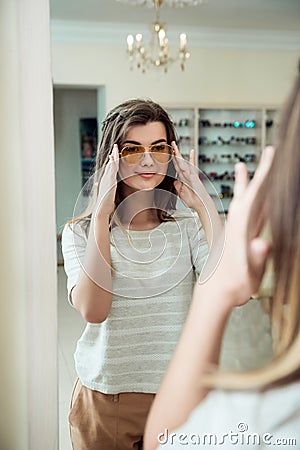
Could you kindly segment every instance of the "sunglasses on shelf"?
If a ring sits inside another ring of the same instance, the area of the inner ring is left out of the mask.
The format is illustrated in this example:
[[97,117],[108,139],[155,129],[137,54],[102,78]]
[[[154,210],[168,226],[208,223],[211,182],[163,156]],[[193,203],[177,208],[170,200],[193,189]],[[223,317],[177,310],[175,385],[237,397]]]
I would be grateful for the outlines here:
[[[174,153],[175,153],[173,147],[172,147],[166,143],[159,143],[148,146],[148,150],[155,161],[159,163],[168,163],[171,159]],[[126,163],[131,165],[138,163],[146,151],[146,147],[139,145],[131,144],[123,147],[120,152],[121,157],[125,159]]]

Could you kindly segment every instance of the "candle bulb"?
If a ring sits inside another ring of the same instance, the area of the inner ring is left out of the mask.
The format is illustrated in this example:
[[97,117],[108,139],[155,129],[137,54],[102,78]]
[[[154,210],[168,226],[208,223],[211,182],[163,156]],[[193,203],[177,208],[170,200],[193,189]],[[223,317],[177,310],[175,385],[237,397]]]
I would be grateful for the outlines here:
[[187,34],[184,33],[180,34],[180,50],[185,50],[187,39],[186,40],[186,35]]
[[127,37],[127,41],[128,51],[131,53],[133,51],[133,47],[134,39],[133,35],[129,34]]
[[168,40],[166,37],[165,40],[164,53],[167,58],[169,50],[168,44]]
[[162,48],[164,46],[165,32],[165,30],[161,28],[159,31],[158,35],[159,39],[159,44]]
[[140,33],[136,35],[137,48],[141,48],[142,42],[142,33],[141,35]]

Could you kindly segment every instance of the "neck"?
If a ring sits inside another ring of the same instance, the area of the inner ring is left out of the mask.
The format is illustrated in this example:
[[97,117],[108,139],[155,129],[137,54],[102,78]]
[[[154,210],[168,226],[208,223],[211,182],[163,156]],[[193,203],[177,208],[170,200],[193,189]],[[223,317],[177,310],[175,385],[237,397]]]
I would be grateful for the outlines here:
[[150,190],[132,191],[130,194],[126,192],[126,196],[118,208],[118,216],[120,217],[121,221],[126,227],[131,228],[145,229],[152,228],[160,223],[157,215],[157,211],[155,207],[154,200],[154,189]]

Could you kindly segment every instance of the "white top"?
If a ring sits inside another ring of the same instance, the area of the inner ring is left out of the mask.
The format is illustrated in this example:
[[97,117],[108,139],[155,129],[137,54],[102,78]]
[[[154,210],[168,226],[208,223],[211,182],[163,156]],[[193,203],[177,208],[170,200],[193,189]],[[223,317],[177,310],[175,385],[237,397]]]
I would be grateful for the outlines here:
[[200,449],[219,449],[234,450],[283,448],[291,450],[300,448],[300,382],[292,384],[264,392],[250,391],[212,391],[202,403],[193,411],[185,424],[172,432],[168,432],[162,427],[162,433],[158,438],[159,450]]
[[[111,394],[123,392],[143,392],[156,393],[177,342],[190,305],[195,278],[195,272],[199,274],[207,258],[208,248],[203,229],[197,216],[184,217],[178,213],[175,221],[163,222],[153,230],[125,232],[115,226],[111,232],[111,259],[113,271],[113,296],[111,310],[106,320],[100,324],[88,323],[77,345],[75,356],[75,366],[82,384],[92,389]],[[62,247],[66,272],[68,277],[68,292],[76,284],[87,242],[87,237],[79,224],[65,227],[62,236]]]
[[[188,217],[181,212],[176,212],[176,222],[164,222],[154,229],[145,231],[129,231],[128,234],[116,227],[111,231],[111,257],[113,272],[113,296],[111,310],[106,320],[100,324],[88,323],[77,345],[75,356],[76,371],[83,385],[103,393],[116,394],[122,392],[143,392],[156,393],[159,386],[177,342],[190,305],[196,275],[200,273],[208,255],[208,249],[203,229],[196,214]],[[262,310],[257,300],[251,300],[247,305],[234,309],[227,327],[221,353],[221,367],[240,370],[260,367],[272,358],[272,343],[269,318]],[[62,236],[62,245],[65,269],[68,279],[67,285],[69,294],[77,281],[85,251],[87,238],[81,226],[77,224],[71,227],[65,226]]]

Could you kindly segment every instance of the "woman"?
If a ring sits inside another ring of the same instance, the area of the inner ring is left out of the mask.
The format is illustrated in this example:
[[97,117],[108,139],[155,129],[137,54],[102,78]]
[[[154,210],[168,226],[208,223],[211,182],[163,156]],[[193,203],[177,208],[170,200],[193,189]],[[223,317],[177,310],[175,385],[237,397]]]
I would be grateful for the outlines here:
[[[284,445],[288,448],[299,448],[300,440],[300,210],[300,76],[297,81],[283,114],[277,151],[267,147],[252,182],[248,185],[246,166],[242,163],[236,164],[234,197],[229,211],[224,252],[218,268],[207,282],[196,284],[189,314],[176,350],[150,412],[145,435],[145,450],[191,448],[221,448],[264,448],[271,445]],[[225,326],[229,316],[234,307],[246,304],[260,286],[268,258],[272,259],[274,270],[274,286],[271,305],[275,343],[275,355],[270,365],[257,371],[240,374],[221,373],[212,368],[218,364],[220,347]],[[272,240],[271,245],[259,235],[265,223],[270,225]]]
[[[91,204],[84,215],[75,219],[65,227],[62,240],[65,269],[68,276],[69,300],[88,323],[77,345],[75,362],[78,378],[74,389],[69,419],[73,449],[98,449],[109,450],[117,448],[124,450],[141,447],[146,419],[152,402],[177,342],[190,305],[195,279],[195,274],[199,275],[215,238],[222,234],[222,224],[213,202],[200,181],[194,163],[194,152],[191,150],[190,165],[182,158],[177,147],[174,126],[165,110],[155,102],[136,99],[128,101],[114,108],[105,119],[97,155]],[[177,194],[187,207],[184,211],[176,209]],[[252,304],[255,311],[258,305]]]

